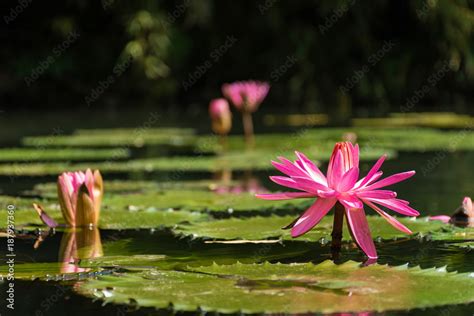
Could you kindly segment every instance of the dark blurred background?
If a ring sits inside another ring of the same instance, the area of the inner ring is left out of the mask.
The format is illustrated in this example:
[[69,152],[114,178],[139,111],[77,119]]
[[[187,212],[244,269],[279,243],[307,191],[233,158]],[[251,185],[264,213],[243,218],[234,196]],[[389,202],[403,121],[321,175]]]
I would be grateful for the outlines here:
[[272,89],[261,110],[270,113],[329,113],[332,121],[341,123],[351,117],[383,116],[390,112],[449,111],[472,114],[474,71],[473,39],[474,1],[444,0],[315,1],[249,0],[184,0],[176,1],[66,0],[58,3],[34,0],[2,0],[0,15],[0,109],[3,116],[16,113],[99,112],[121,113],[155,109],[161,112],[186,117],[206,113],[209,99],[220,96],[220,84],[236,80],[255,79],[270,81]]

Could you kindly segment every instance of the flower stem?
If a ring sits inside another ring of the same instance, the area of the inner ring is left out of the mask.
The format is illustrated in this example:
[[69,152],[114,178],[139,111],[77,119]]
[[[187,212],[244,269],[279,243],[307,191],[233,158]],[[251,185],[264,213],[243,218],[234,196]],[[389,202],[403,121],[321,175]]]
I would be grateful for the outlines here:
[[227,151],[228,145],[227,135],[225,134],[221,134],[219,138],[219,142],[222,150],[223,152]]
[[242,114],[243,124],[245,136],[245,140],[248,147],[254,147],[255,142],[254,135],[253,124],[251,112],[245,111]]
[[338,202],[337,202],[334,209],[334,213],[333,230],[331,236],[332,236],[332,240],[331,249],[333,253],[333,255],[338,253],[339,252],[341,248],[342,234],[343,227],[344,213],[344,206]]

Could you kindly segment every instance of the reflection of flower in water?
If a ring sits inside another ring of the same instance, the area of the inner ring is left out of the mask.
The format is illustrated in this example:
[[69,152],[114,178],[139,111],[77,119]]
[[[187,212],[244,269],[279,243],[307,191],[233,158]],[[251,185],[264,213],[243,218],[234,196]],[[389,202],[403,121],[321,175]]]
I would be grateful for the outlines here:
[[218,183],[214,186],[211,187],[211,190],[218,194],[237,194],[250,193],[254,194],[258,192],[268,192],[268,190],[263,186],[258,178],[252,175],[250,171],[246,172],[243,179],[239,181],[232,181],[232,171],[228,169],[224,169],[215,173],[214,178]]
[[100,232],[97,228],[85,229],[75,229],[65,232],[62,238],[59,253],[59,260],[61,264],[61,273],[71,273],[86,272],[90,270],[78,266],[78,262],[83,259],[102,257],[103,253]]

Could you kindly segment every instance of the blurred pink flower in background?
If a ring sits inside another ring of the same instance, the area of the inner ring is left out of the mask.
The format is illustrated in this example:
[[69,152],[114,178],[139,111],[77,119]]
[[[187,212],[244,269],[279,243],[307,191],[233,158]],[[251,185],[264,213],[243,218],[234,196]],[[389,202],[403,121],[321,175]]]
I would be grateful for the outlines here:
[[212,129],[214,133],[222,135],[228,134],[232,126],[232,115],[230,110],[229,105],[227,100],[223,98],[214,99],[210,102],[209,107],[209,114],[211,118],[212,122]]
[[245,112],[255,112],[263,101],[269,92],[270,86],[267,82],[253,81],[240,81],[235,83],[224,84],[222,87],[222,91],[225,97],[230,100],[235,107],[240,111]]
[[379,180],[383,173],[379,169],[386,158],[385,154],[379,159],[365,177],[359,179],[359,147],[348,142],[342,142],[336,144],[329,163],[326,177],[313,162],[301,153],[296,152],[297,159],[294,163],[283,157],[279,158],[281,162],[272,162],[273,166],[289,177],[275,176],[269,177],[273,182],[301,192],[288,192],[268,194],[258,194],[257,197],[270,200],[280,200],[302,198],[317,198],[314,204],[302,215],[294,223],[290,224],[292,237],[297,237],[307,232],[320,222],[323,217],[337,204],[342,205],[351,234],[358,245],[366,254],[370,258],[378,258],[364,210],[364,203],[377,212],[396,228],[408,234],[412,233],[409,229],[379,207],[382,206],[404,215],[411,216],[418,216],[419,212],[410,207],[408,201],[397,199],[394,191],[378,189],[407,179],[415,175],[415,170],[396,174]]
[[254,136],[253,120],[251,114],[256,111],[267,95],[271,86],[267,82],[253,81],[241,81],[228,84],[223,84],[222,88],[222,92],[226,98],[230,100],[235,107],[242,113],[242,117],[246,143],[249,147],[253,147],[255,143]]

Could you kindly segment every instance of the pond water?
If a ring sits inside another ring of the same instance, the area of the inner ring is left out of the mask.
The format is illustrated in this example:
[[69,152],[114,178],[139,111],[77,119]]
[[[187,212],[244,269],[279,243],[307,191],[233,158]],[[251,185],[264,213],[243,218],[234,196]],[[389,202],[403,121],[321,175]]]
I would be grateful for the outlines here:
[[[214,243],[204,239],[179,236],[169,227],[152,229],[101,229],[94,238],[94,244],[99,242],[103,257],[164,256],[163,263],[157,268],[181,271],[193,267],[234,264],[238,262],[249,264],[267,261],[271,263],[310,263],[318,264],[332,258],[330,244],[321,239],[310,242],[295,240],[265,244],[247,243]],[[15,260],[18,274],[28,273],[28,269],[34,269],[40,276],[44,268],[44,277],[33,281],[18,278],[15,282],[15,315],[140,315],[182,313],[171,308],[156,310],[150,307],[139,307],[135,304],[125,305],[104,304],[100,301],[80,294],[74,289],[87,281],[94,269],[86,269],[70,278],[47,265],[63,261],[64,244],[71,238],[68,233],[60,229],[50,232],[38,246],[37,231],[20,231],[15,242]],[[400,195],[424,215],[452,214],[459,206],[463,197],[471,195],[474,191],[473,173],[474,151],[462,151],[451,152],[436,150],[422,152],[405,150],[397,152],[397,157],[388,160],[382,169],[386,175],[407,170],[416,169],[418,173],[412,180],[392,187]],[[379,255],[378,264],[419,266],[423,268],[439,268],[446,266],[447,271],[474,272],[474,249],[452,246],[457,242],[424,238],[398,238],[377,241],[377,248]],[[4,195],[37,198],[36,185],[55,181],[56,176],[48,175],[31,177],[27,176],[15,176],[13,182],[11,177],[5,175],[0,178],[0,186]],[[402,309],[379,313],[366,310],[371,315],[457,315],[472,314],[474,307],[472,303],[425,308],[416,308],[406,311]],[[156,183],[172,178],[169,171],[151,171],[147,172],[113,172],[104,174],[105,183],[117,180],[129,180]],[[251,174],[259,188],[274,191],[282,189],[268,180],[268,176],[277,173],[272,170],[241,170],[233,172],[233,181],[243,181]],[[147,263],[114,264],[113,260],[101,264],[96,276],[113,275],[149,267]],[[352,243],[346,243],[335,263],[341,264],[350,260],[363,263],[366,259]],[[215,172],[190,171],[180,174],[180,181],[214,180],[216,176]],[[219,219],[254,216],[254,213],[210,212],[209,216]],[[155,150],[134,149],[129,160],[153,157]],[[362,174],[366,173],[374,161],[362,161]],[[1,238],[0,257],[6,258],[7,251]],[[80,267],[82,261],[88,261],[85,255],[70,264]],[[2,299],[0,310],[8,316],[10,311],[6,309]],[[4,282],[0,287],[3,296],[8,286]],[[294,287],[283,282],[280,287]],[[133,194],[128,204],[134,205]],[[321,169],[326,170],[326,164],[322,163]],[[291,208],[287,214],[296,214]],[[41,231],[45,234],[46,229],[42,226]],[[455,290],[447,287],[446,292]],[[196,196],[202,193],[196,189]],[[273,287],[274,283],[263,285]],[[268,212],[261,216],[271,216]],[[158,195],[156,205],[160,201]]]

